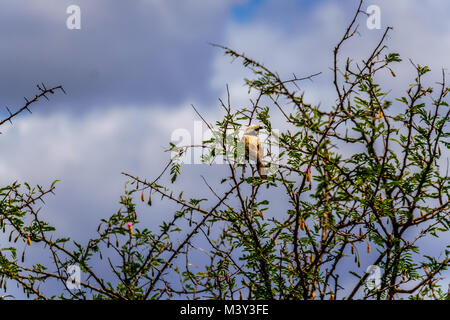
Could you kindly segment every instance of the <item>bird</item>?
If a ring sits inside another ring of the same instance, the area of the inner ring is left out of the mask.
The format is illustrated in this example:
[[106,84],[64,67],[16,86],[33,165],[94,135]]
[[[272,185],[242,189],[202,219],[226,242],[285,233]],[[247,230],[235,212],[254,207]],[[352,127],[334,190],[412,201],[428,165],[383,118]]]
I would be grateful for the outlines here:
[[242,141],[245,147],[245,156],[246,160],[256,161],[257,169],[258,173],[261,178],[267,178],[266,167],[265,169],[262,160],[264,151],[259,138],[258,135],[259,130],[262,128],[260,125],[249,125],[245,131],[243,136]]

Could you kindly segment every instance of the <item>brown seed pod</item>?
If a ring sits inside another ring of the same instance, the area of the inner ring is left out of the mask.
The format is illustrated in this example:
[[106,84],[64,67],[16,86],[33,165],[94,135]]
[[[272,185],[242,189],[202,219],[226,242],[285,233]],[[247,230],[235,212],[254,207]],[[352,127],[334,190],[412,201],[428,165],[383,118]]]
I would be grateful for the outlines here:
[[147,204],[150,206],[152,205],[151,194],[151,190],[149,193],[149,196]]
[[300,224],[300,228],[303,232],[305,229],[305,222],[303,218],[302,217]]
[[392,76],[395,77],[396,77],[396,75],[393,70],[389,68],[390,71]]

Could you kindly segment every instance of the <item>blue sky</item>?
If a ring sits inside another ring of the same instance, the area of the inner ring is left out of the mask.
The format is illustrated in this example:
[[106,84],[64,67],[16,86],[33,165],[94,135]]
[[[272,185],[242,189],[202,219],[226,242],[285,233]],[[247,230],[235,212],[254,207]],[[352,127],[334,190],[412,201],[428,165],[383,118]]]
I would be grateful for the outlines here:
[[[269,22],[274,19],[264,11],[264,5],[269,1],[263,0],[249,0],[236,4],[230,8],[232,14],[231,18],[240,23],[251,23],[259,13],[264,16],[265,22]],[[286,14],[286,5],[291,8],[294,7],[297,12],[306,10],[307,11],[316,6],[324,0],[299,0],[295,1],[279,1],[275,6],[284,11],[284,14]]]
[[264,1],[265,0],[251,0],[240,4],[234,5],[231,9],[232,14],[232,18],[239,22],[247,22],[251,21],[254,15],[255,11],[257,11],[261,6]]
[[[68,95],[54,95],[49,102],[43,101],[32,107],[33,114],[22,114],[13,124],[1,127],[0,149],[10,151],[0,157],[0,186],[16,180],[45,185],[56,179],[61,179],[55,196],[49,198],[44,209],[47,218],[54,222],[61,234],[67,234],[78,240],[85,240],[95,232],[96,222],[117,210],[125,179],[120,173],[124,171],[151,179],[157,175],[170,155],[162,150],[168,145],[172,132],[179,128],[193,129],[193,121],[198,119],[190,107],[193,103],[211,123],[222,117],[217,98],[226,96],[225,87],[229,84],[233,105],[239,106],[249,105],[249,96],[242,80],[249,74],[240,63],[234,63],[219,50],[207,43],[219,43],[245,53],[285,76],[295,73],[300,76],[323,72],[314,82],[304,83],[305,96],[310,102],[332,105],[335,98],[331,82],[332,49],[342,34],[359,1],[322,0],[318,1],[277,0],[187,1],[162,0],[132,1],[49,0],[43,1],[5,0],[0,3],[0,105],[13,109],[22,105],[24,96],[31,97],[36,93],[35,84],[63,85]],[[428,64],[433,68],[430,83],[440,79],[440,69],[449,67],[448,53],[450,49],[450,1],[426,2],[418,0],[366,1],[365,7],[374,3],[381,7],[382,30],[368,30],[361,20],[361,36],[344,48],[344,52],[356,58],[363,57],[388,25],[395,27],[388,40],[389,49],[422,64]],[[200,166],[185,166],[179,187],[194,190],[201,184],[200,173],[219,179],[216,170]],[[413,76],[409,63],[398,66],[396,81],[385,79],[395,93],[407,87]],[[66,8],[71,4],[78,4],[81,10],[81,30],[66,29]],[[167,216],[167,208],[162,205],[142,218],[144,224],[153,225]]]

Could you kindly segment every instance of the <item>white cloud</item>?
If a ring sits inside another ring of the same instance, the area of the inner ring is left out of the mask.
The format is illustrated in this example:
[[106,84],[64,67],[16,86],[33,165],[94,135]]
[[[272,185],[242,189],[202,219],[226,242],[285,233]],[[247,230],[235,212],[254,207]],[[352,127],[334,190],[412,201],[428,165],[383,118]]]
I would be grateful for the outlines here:
[[[153,108],[114,107],[104,111],[96,111],[77,118],[65,113],[59,113],[43,116],[37,113],[16,119],[15,124],[4,129],[0,141],[0,149],[10,151],[3,154],[0,160],[1,186],[16,180],[27,181],[31,184],[49,185],[55,179],[62,179],[57,185],[56,196],[49,196],[46,209],[52,220],[62,223],[63,228],[68,227],[73,223],[80,225],[87,220],[96,220],[100,217],[108,216],[118,208],[119,196],[123,190],[123,184],[126,179],[120,172],[127,171],[150,179],[157,175],[171,155],[162,149],[168,146],[172,130],[176,128],[190,128],[194,119],[190,106],[169,110],[163,107]],[[78,209],[83,207],[83,212],[77,213]]]

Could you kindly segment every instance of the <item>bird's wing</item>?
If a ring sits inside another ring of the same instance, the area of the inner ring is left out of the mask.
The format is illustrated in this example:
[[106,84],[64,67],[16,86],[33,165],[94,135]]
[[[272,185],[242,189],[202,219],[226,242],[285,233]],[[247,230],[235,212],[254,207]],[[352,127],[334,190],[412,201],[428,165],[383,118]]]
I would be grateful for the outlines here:
[[267,177],[267,172],[262,162],[263,152],[263,147],[260,141],[259,137],[255,136],[247,135],[243,135],[243,139],[245,146],[246,158],[247,158],[251,161],[256,162],[257,166],[258,173],[262,179]]
[[255,161],[260,160],[261,157],[259,153],[260,146],[260,142],[258,137],[256,136],[244,135],[244,141],[246,153],[247,154],[249,159]]

